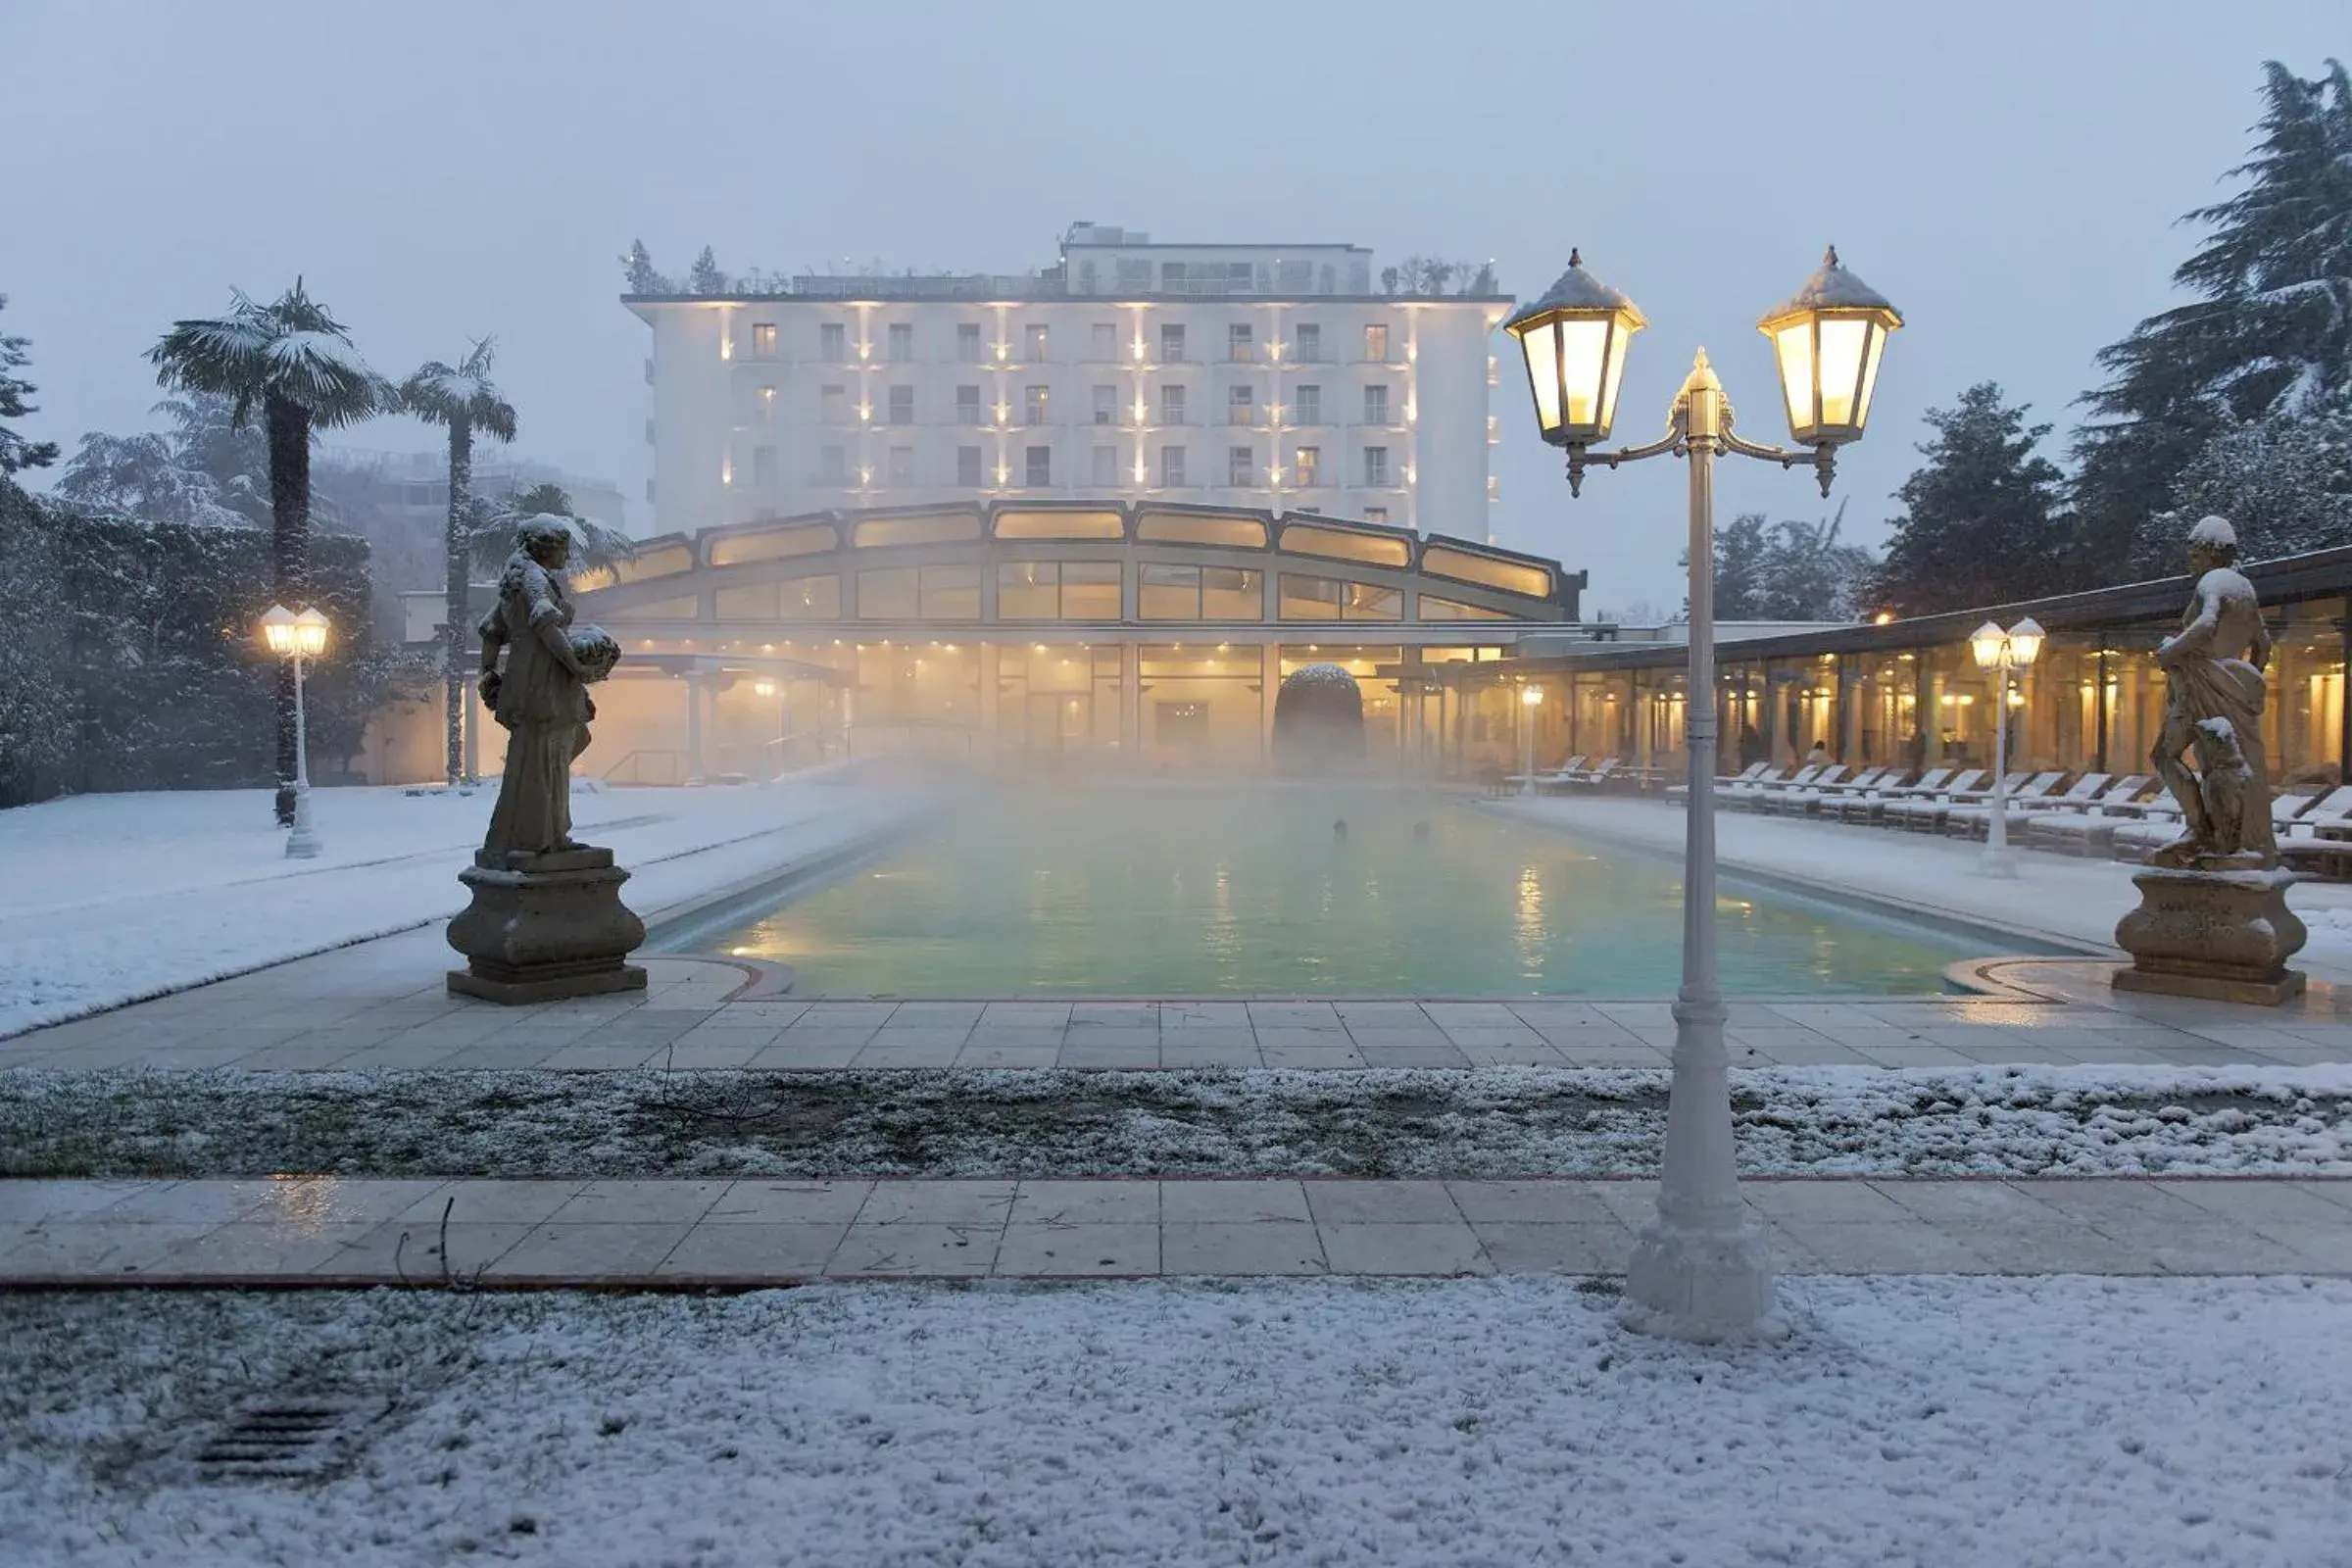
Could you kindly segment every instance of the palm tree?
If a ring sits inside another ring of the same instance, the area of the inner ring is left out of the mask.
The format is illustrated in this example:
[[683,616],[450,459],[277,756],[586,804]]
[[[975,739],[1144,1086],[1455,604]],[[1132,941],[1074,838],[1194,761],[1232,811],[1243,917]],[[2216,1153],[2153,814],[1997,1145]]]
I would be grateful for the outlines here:
[[[279,604],[307,604],[308,553],[311,503],[310,449],[314,431],[358,422],[382,409],[390,389],[358,358],[345,327],[306,293],[299,277],[293,289],[266,306],[235,290],[225,316],[178,320],[147,354],[165,390],[220,394],[231,399],[231,427],[243,427],[257,402],[262,405],[268,445],[275,593]],[[280,668],[276,706],[277,816],[281,824],[292,822],[295,747],[292,669]]]
[[444,642],[447,783],[457,785],[464,777],[464,720],[466,710],[467,597],[471,516],[470,492],[472,436],[477,429],[502,441],[513,441],[517,429],[517,415],[489,378],[495,340],[485,336],[455,368],[440,362],[427,362],[399,388],[400,405],[419,418],[446,427],[449,437],[449,496],[445,548],[446,587]]

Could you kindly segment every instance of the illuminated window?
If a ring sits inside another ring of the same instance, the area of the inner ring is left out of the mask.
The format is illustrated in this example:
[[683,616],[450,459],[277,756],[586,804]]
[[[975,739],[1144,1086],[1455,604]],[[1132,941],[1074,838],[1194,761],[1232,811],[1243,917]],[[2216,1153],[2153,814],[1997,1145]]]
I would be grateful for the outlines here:
[[757,422],[765,423],[772,421],[777,389],[774,385],[763,385],[758,388],[755,400],[755,416]]
[[913,567],[891,567],[858,572],[858,619],[916,619],[919,603],[918,570]]
[[1228,407],[1228,420],[1230,424],[1247,427],[1254,424],[1254,395],[1252,387],[1240,385],[1229,388]]
[[1047,423],[1051,386],[1044,384],[1032,384],[1024,388],[1024,422],[1031,427]]
[[1389,521],[1389,510],[1384,507],[1367,507],[1362,510],[1363,520],[1370,523],[1385,524]]
[[1253,568],[1202,567],[1201,607],[1203,618],[1215,620],[1263,620],[1263,574]]
[[1048,358],[1048,326],[1039,322],[1025,325],[1024,336],[1025,362],[1031,364],[1044,363]]
[[1312,488],[1320,485],[1320,453],[1317,447],[1302,446],[1296,449],[1295,460],[1295,483],[1301,488]]
[[1228,333],[1229,344],[1228,355],[1229,359],[1236,362],[1249,362],[1254,360],[1254,351],[1252,327],[1246,323],[1229,324]]
[[1384,323],[1366,324],[1364,331],[1364,346],[1363,357],[1367,362],[1385,364],[1389,362],[1390,347],[1389,326]]
[[1278,581],[1280,617],[1284,620],[1338,620],[1341,616],[1341,602],[1345,586],[1339,579],[1281,572]]
[[774,323],[755,323],[752,328],[752,356],[757,359],[771,359],[775,356],[776,330]]
[[1115,621],[1120,618],[1120,569],[1116,562],[1006,562],[998,564],[998,616],[1004,620],[1085,620]]
[[921,619],[978,620],[980,612],[979,567],[975,565],[942,565],[920,567],[919,604]]
[[1196,620],[1200,615],[1200,568],[1197,566],[1146,563],[1139,566],[1139,617],[1148,620]]

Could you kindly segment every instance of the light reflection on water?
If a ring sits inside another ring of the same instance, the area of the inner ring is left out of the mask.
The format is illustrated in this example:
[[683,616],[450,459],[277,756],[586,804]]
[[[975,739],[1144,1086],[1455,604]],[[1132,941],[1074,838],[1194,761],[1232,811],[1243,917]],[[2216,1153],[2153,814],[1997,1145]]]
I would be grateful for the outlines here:
[[[1402,793],[1132,787],[1092,793],[1044,790],[980,806],[903,847],[888,863],[808,894],[708,946],[795,964],[800,995],[982,996],[1038,993],[1077,996],[1350,995],[1366,996],[1669,995],[1680,979],[1680,868],[1670,860],[1605,852],[1481,814],[1445,800]],[[1943,965],[1987,948],[1944,933],[1855,920],[1742,890],[1718,898],[1719,959],[1727,991],[1793,993],[1937,991]]]

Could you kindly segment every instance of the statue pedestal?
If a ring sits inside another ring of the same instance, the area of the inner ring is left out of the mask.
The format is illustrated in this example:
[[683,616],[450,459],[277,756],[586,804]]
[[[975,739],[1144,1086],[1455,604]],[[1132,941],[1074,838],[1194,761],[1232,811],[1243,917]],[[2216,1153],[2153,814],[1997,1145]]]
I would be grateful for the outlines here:
[[468,968],[447,974],[447,991],[512,1005],[645,988],[646,971],[623,960],[645,938],[644,922],[621,903],[618,890],[630,873],[614,866],[610,849],[585,848],[542,854],[476,855],[476,864],[459,874],[473,896],[470,905],[451,921],[446,936],[451,947],[469,958]]
[[2133,966],[2114,973],[2114,988],[2277,1006],[2305,991],[2305,975],[2284,964],[2307,941],[2306,925],[2285,906],[2285,889],[2307,877],[2280,867],[2230,869],[2145,869],[2132,876],[2142,895],[2141,905],[2118,923],[2116,944],[2133,956]]

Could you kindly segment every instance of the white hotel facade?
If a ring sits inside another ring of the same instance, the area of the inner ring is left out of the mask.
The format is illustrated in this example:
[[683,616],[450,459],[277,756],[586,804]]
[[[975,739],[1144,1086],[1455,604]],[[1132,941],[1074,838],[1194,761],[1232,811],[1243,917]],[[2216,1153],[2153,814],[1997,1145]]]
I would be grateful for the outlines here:
[[1491,538],[1492,333],[1512,304],[1500,294],[1407,297],[1381,292],[1370,251],[1340,244],[1155,245],[1144,234],[1081,222],[1065,234],[1058,263],[1033,275],[800,276],[758,294],[625,297],[624,304],[653,328],[650,500],[662,534],[823,511],[990,500],[1156,501],[1314,513],[1481,540]]

